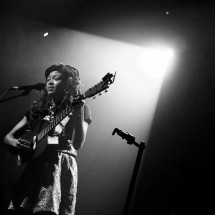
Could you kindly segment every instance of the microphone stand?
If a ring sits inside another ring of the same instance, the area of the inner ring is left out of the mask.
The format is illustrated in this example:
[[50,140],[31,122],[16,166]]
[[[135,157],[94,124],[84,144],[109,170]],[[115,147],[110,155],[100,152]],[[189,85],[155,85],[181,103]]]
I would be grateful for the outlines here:
[[[0,103],[3,102],[16,98],[22,96],[27,96],[31,90],[24,90],[24,92],[22,92],[22,93],[15,96],[10,97],[2,100],[0,100]],[[7,91],[6,91],[1,97],[6,94]]]
[[129,187],[127,195],[126,200],[123,211],[123,215],[128,215],[133,193],[135,186],[137,176],[140,165],[143,152],[145,148],[145,143],[141,141],[139,145],[136,141],[135,143],[135,137],[134,137],[128,133],[125,133],[120,130],[116,128],[115,128],[112,134],[113,136],[116,131],[118,135],[122,137],[122,139],[126,139],[128,144],[130,145],[134,144],[138,149],[138,153],[136,159],[133,171],[132,176]]

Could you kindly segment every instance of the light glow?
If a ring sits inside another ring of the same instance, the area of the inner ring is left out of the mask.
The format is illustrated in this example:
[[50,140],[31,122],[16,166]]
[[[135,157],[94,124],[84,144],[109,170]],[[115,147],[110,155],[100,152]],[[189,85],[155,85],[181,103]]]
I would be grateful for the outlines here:
[[143,50],[142,50],[137,57],[137,61],[136,62],[139,69],[147,76],[153,79],[160,79],[164,77],[167,72],[171,67],[173,62],[174,56],[174,52],[172,49],[168,48],[148,48]]
[[44,33],[43,37],[44,35],[44,37],[48,36],[48,32],[45,32],[47,33]]

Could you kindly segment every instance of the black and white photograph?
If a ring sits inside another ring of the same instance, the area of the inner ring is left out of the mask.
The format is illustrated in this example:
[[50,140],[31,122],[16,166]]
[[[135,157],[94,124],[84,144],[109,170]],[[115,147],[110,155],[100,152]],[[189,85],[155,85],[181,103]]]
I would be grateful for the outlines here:
[[212,1],[192,1],[164,0],[157,1],[141,0],[1,0],[0,5],[0,153],[0,215],[206,215],[214,213],[214,155],[215,67],[215,7]]

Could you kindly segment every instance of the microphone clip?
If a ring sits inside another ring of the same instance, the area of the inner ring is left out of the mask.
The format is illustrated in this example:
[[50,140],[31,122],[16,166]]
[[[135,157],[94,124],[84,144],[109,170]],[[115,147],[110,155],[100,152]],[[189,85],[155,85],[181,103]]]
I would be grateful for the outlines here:
[[127,132],[124,132],[117,128],[115,128],[112,134],[113,136],[116,132],[122,139],[126,139],[127,143],[131,145],[131,144],[135,143],[135,137]]
[[124,132],[117,128],[115,128],[112,133],[113,136],[116,132],[121,138],[122,136],[122,139],[126,139],[126,140],[129,145],[133,144],[137,147],[143,149],[145,149],[145,144],[146,143],[142,142],[139,144],[135,141],[135,137],[127,132]]

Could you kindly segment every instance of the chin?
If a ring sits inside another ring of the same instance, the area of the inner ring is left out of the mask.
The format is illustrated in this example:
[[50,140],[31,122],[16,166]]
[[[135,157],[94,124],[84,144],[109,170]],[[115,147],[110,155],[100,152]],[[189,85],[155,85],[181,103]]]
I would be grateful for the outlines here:
[[47,92],[49,96],[51,96],[55,94],[52,90],[51,92]]

